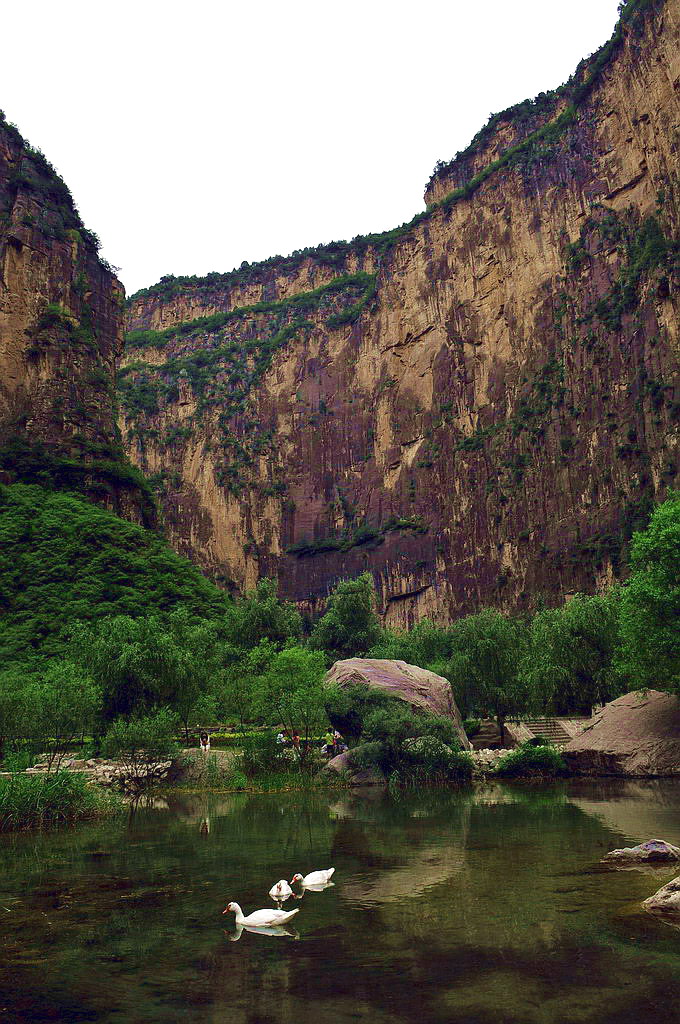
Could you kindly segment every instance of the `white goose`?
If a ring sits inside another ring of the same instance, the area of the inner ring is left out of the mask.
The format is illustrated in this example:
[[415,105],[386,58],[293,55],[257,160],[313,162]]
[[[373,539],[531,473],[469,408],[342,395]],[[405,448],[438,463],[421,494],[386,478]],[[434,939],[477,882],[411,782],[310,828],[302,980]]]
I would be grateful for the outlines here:
[[228,912],[235,912],[235,921],[237,926],[261,928],[283,925],[299,912],[299,908],[286,912],[279,909],[273,909],[259,910],[245,916],[239,904],[235,902],[230,902],[222,913],[225,914]]
[[331,868],[314,871],[308,874],[303,877],[299,872],[293,876],[292,883],[300,882],[303,888],[313,888],[319,886],[325,886],[329,883],[336,868]]
[[281,879],[269,890],[269,895],[275,902],[279,903],[288,899],[293,893],[293,892],[289,884],[285,879]]

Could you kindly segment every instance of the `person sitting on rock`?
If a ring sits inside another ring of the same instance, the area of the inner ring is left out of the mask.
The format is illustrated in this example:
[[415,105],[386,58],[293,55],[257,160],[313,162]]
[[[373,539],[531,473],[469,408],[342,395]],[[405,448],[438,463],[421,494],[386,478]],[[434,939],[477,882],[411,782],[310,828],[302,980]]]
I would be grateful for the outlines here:
[[209,735],[206,730],[201,731],[199,738],[200,740],[200,748],[203,753],[206,753],[210,751],[210,739]]

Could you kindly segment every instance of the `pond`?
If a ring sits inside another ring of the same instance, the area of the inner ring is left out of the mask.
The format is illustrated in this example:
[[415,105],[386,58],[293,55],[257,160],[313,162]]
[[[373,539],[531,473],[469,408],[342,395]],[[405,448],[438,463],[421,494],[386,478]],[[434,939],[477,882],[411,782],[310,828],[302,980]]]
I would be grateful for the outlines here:
[[[511,1024],[625,1024],[643,1019],[676,1020],[680,998],[680,931],[641,911],[639,903],[678,871],[604,871],[597,863],[607,850],[659,836],[680,846],[680,782],[612,782],[566,782],[547,787],[491,784],[473,789],[317,794],[177,796],[164,805],[139,811],[130,819],[48,833],[5,836],[0,839],[0,1021],[135,1022],[209,1021],[312,1024],[327,1022]],[[306,893],[287,935],[236,934],[233,916],[220,914],[229,900],[237,900],[247,912],[272,905],[266,893],[277,879],[333,865],[336,884],[322,893]]]

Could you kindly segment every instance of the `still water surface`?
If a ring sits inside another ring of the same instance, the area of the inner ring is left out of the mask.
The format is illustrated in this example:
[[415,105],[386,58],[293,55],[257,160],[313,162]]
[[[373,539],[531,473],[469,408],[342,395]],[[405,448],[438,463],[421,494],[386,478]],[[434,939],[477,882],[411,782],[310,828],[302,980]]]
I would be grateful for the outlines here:
[[[647,1019],[680,1021],[680,931],[645,914],[638,904],[678,871],[603,871],[597,862],[608,849],[659,836],[680,846],[680,782],[572,782],[545,788],[501,786],[450,791],[435,789],[395,796],[378,790],[366,794],[176,797],[169,806],[143,810],[128,821],[83,826],[67,831],[0,838],[0,1022],[235,1022],[303,1024],[366,1021],[376,1024],[582,1024],[625,1024]],[[266,893],[277,879],[334,865],[336,886],[303,896],[293,935],[273,936],[242,932],[237,941],[232,916],[220,915],[229,900],[238,900],[246,912],[271,905]]]

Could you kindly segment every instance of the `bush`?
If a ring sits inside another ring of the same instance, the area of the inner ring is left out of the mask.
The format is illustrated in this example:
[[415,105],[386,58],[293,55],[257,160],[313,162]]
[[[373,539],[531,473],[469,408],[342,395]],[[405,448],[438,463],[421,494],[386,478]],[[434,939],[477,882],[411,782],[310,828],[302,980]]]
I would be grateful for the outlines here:
[[276,737],[272,734],[266,733],[249,737],[245,736],[241,765],[243,773],[250,778],[262,773],[280,772],[290,767],[283,745],[276,742]]
[[471,739],[478,734],[481,728],[481,720],[476,718],[466,718],[463,722],[463,727],[467,737]]
[[0,831],[44,825],[60,824],[95,817],[111,811],[116,806],[114,801],[86,781],[83,776],[63,771],[47,775],[14,775],[8,779],[0,779]]
[[551,745],[537,746],[525,744],[512,751],[500,760],[497,766],[496,773],[502,777],[538,776],[549,777],[566,774],[567,770],[565,762],[557,749]]
[[102,742],[102,752],[105,757],[115,758],[121,762],[129,775],[135,778],[138,782],[147,783],[151,780],[154,764],[160,761],[167,761],[178,755],[179,749],[173,737],[178,719],[167,709],[162,709],[154,714],[130,719],[118,718],[109,729]]

